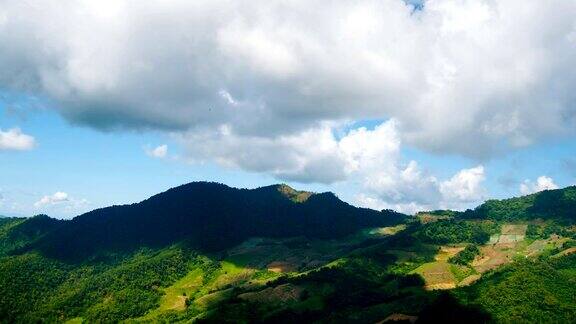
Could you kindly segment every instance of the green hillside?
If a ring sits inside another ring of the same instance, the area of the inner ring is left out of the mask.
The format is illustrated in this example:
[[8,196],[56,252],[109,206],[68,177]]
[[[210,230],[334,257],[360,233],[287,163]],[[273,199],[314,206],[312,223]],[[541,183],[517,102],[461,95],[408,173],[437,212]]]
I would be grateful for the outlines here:
[[500,221],[531,220],[541,219],[544,220],[553,220],[567,224],[576,224],[576,186],[572,186],[564,189],[554,190],[549,190],[521,197],[502,200],[490,200],[478,207],[473,211],[469,211],[463,215],[470,218],[482,218]]
[[487,202],[474,210],[465,212],[438,211],[410,217],[390,211],[381,212],[349,206],[332,194],[316,194],[298,191],[284,185],[245,190],[212,183],[193,183],[166,191],[137,204],[111,207],[93,211],[69,221],[56,220],[43,215],[30,218],[8,218],[0,220],[0,322],[204,322],[219,323],[284,322],[375,323],[391,319],[425,322],[569,322],[576,317],[576,229],[570,221],[573,187],[518,198]]

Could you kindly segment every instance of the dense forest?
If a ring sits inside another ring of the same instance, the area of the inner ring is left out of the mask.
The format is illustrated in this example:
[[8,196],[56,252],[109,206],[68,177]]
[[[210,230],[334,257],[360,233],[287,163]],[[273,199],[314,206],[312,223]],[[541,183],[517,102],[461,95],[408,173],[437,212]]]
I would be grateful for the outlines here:
[[576,223],[576,186],[572,186],[561,190],[549,190],[521,197],[501,200],[489,200],[475,209],[463,213],[462,217],[485,219],[500,221],[514,221],[539,219],[546,220],[554,220],[566,225]]
[[216,251],[231,247],[251,237],[257,236],[276,237],[301,236],[326,239],[336,238],[351,234],[363,228],[393,225],[404,221],[405,215],[391,211],[377,211],[354,207],[340,200],[333,193],[309,194],[296,191],[284,185],[269,186],[251,190],[231,188],[217,183],[195,182],[168,190],[137,204],[111,207],[95,210],[65,222],[57,228],[28,246],[28,250],[37,250],[56,258],[80,259],[105,251],[132,251],[143,246],[155,248],[164,247],[185,240],[191,246],[206,251]]

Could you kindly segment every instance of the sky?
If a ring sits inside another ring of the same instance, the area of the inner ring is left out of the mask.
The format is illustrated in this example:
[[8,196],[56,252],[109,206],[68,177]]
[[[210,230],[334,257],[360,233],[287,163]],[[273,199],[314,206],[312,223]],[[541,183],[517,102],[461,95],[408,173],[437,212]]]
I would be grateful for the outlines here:
[[41,213],[65,219],[99,207],[137,202],[172,187],[192,181],[217,181],[236,187],[251,188],[284,182],[300,190],[332,191],[349,204],[378,209],[389,208],[412,214],[420,210],[473,208],[487,199],[512,197],[576,184],[576,49],[576,1],[557,0],[434,0],[405,2],[401,0],[313,1],[183,1],[1,0],[0,9],[0,215],[29,216]]

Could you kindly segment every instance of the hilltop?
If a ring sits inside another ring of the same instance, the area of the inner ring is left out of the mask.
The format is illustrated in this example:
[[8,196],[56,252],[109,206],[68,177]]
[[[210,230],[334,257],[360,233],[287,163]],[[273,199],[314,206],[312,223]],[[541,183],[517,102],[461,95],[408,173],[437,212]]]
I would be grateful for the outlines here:
[[185,240],[191,246],[207,251],[217,251],[232,247],[251,237],[289,237],[300,236],[325,239],[344,237],[363,228],[393,225],[402,222],[405,215],[388,211],[381,212],[352,206],[340,200],[332,193],[311,193],[297,191],[285,185],[274,185],[250,190],[232,188],[219,183],[196,182],[173,188],[135,204],[109,207],[95,210],[63,222],[60,226],[28,246],[28,250],[38,250],[50,256],[61,258],[78,258],[90,256],[105,251],[128,251],[143,247],[161,247]]

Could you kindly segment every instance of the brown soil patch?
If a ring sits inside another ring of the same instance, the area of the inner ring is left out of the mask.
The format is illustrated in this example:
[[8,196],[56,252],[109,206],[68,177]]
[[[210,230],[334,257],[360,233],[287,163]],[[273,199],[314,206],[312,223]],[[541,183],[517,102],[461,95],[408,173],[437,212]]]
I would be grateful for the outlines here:
[[506,235],[525,235],[528,225],[513,225],[509,224],[507,225],[503,225],[501,230],[501,234]]
[[273,261],[267,265],[267,269],[270,271],[278,273],[293,272],[297,270],[297,266],[294,264],[289,262],[283,261]]
[[394,313],[389,316],[383,320],[376,323],[377,324],[387,323],[388,322],[407,321],[410,323],[415,323],[419,317],[415,316],[407,315],[398,313]]
[[498,268],[500,266],[511,262],[514,255],[514,245],[508,246],[505,244],[500,244],[493,246],[484,246],[480,248],[481,252],[481,255],[475,259],[472,263],[473,268],[477,271],[481,273],[494,269]]

